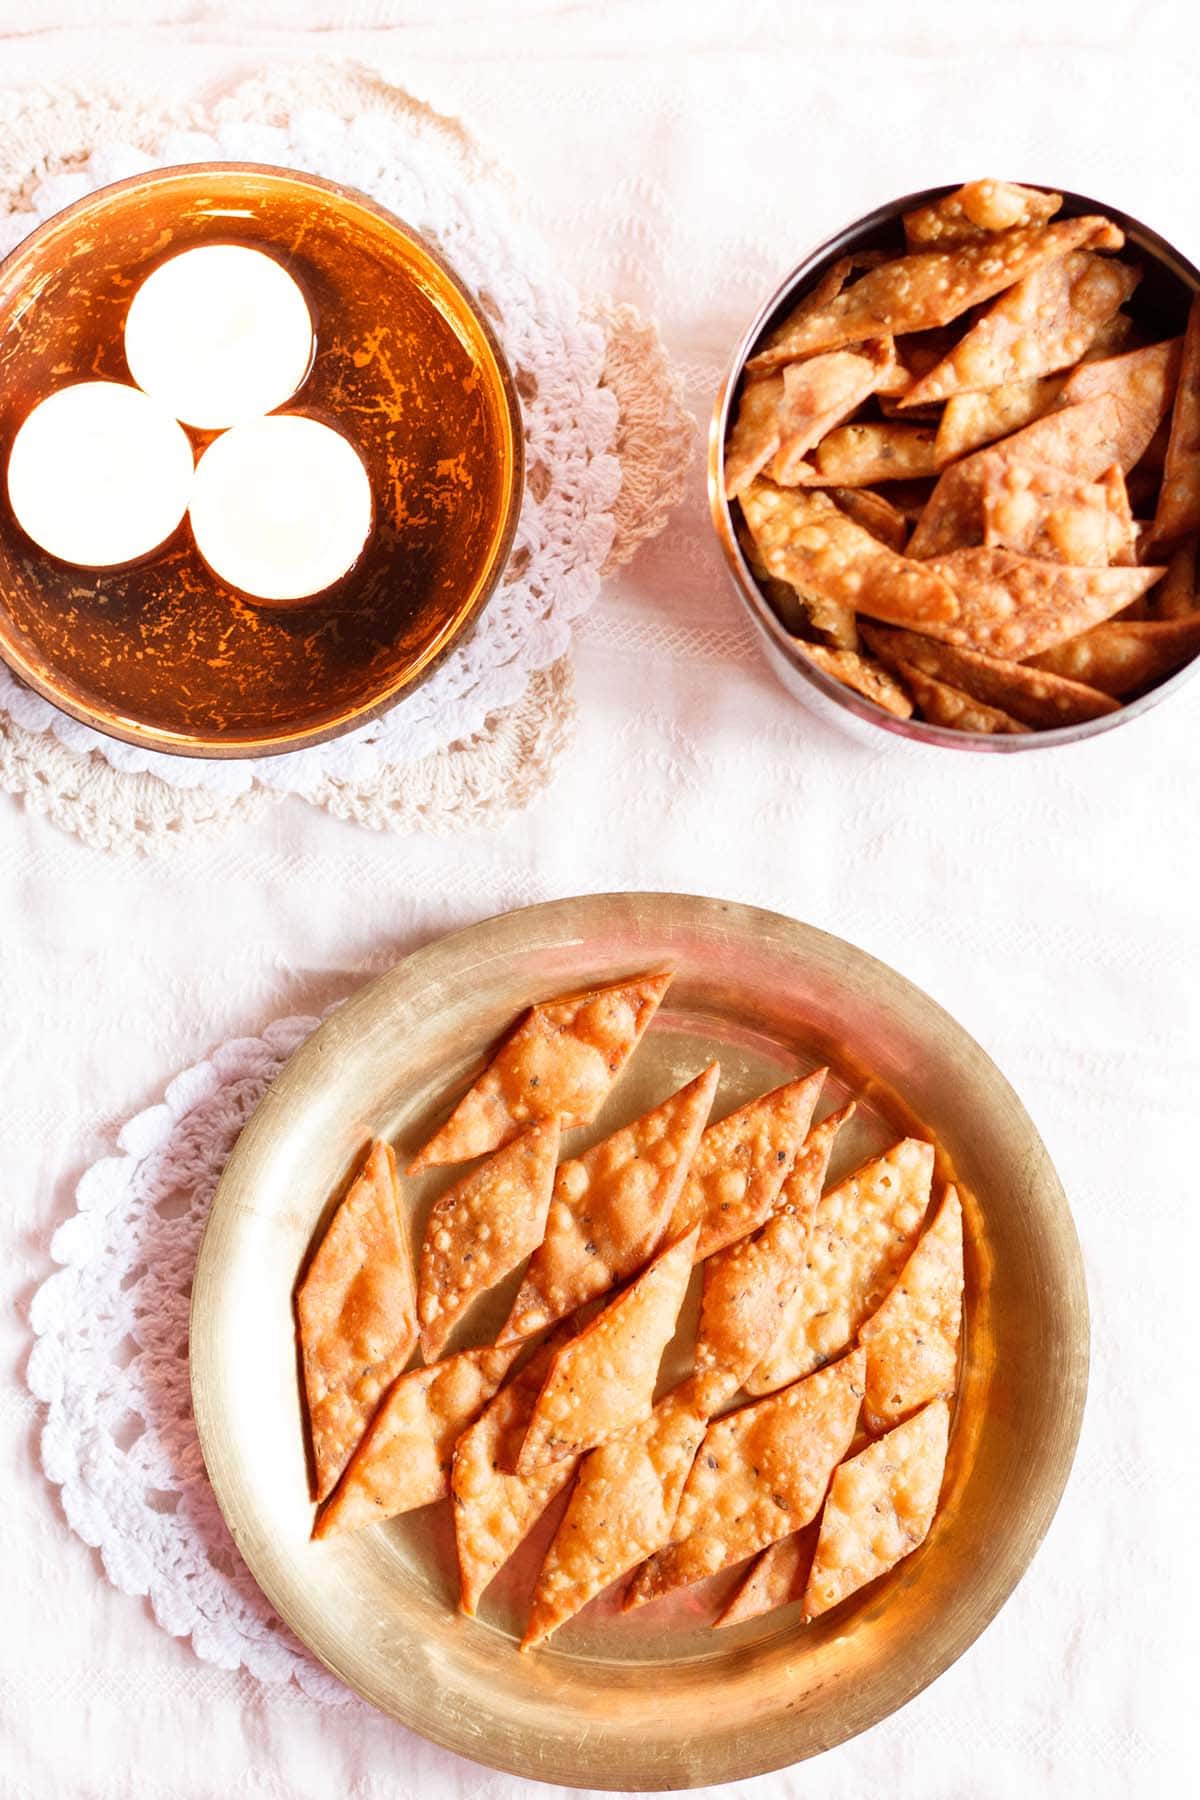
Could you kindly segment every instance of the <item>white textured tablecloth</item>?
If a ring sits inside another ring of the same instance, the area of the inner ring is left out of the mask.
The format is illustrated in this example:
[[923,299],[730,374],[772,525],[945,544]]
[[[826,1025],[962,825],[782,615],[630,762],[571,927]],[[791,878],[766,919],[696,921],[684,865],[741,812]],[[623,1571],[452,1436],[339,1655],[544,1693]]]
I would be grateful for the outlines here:
[[[778,908],[851,938],[922,984],[982,1041],[1018,1087],[1058,1162],[1083,1239],[1093,1307],[1093,1380],[1079,1457],[1060,1515],[1021,1588],[977,1646],[906,1710],[848,1746],[742,1789],[756,1800],[1022,1800],[1027,1796],[1172,1796],[1195,1790],[1196,1442],[1188,1409],[1200,1247],[1194,1154],[1200,1094],[1200,685],[1141,724],[1074,751],[989,759],[845,743],[797,709],[767,673],[726,587],[696,470],[686,506],[611,591],[578,640],[579,733],[549,793],[497,834],[445,841],[380,839],[289,802],[251,828],[155,862],[99,856],[0,798],[0,1193],[0,1443],[0,1798],[26,1800],[277,1800],[454,1800],[547,1792],[460,1762],[359,1708],[351,1719],[201,1663],[102,1579],[94,1553],[71,1535],[37,1464],[38,1410],[24,1388],[28,1302],[82,1166],[109,1147],[105,1133],[217,1040],[323,1004],[435,934],[525,901],[602,887],[664,887],[725,895]],[[1141,215],[1197,256],[1197,27],[1190,3],[878,6],[557,4],[279,5],[211,6],[0,2],[0,83],[133,78],[179,94],[205,91],[284,56],[355,54],[474,126],[516,174],[530,207],[582,288],[628,298],[658,317],[703,415],[734,336],[777,277],[818,237],[891,193],[986,172],[1071,185]]]

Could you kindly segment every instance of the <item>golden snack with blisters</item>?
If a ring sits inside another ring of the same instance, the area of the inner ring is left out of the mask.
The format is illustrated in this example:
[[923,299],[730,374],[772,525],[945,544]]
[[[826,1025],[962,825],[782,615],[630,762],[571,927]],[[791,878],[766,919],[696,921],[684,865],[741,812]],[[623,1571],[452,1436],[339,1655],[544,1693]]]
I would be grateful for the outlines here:
[[768,1350],[803,1271],[814,1215],[820,1199],[837,1134],[855,1109],[852,1101],[812,1129],[781,1190],[773,1215],[760,1229],[713,1253],[705,1263],[701,1311],[693,1357],[698,1377],[725,1385],[732,1396]]
[[1174,619],[1152,620],[1114,620],[1098,626],[1031,659],[1035,667],[1090,686],[1119,700],[1172,673],[1200,653],[1200,613]]
[[1018,226],[1029,226],[1048,221],[1062,206],[1062,195],[995,179],[973,180],[931,204],[905,214],[903,221],[906,243],[911,250],[976,241]]
[[517,1267],[543,1241],[557,1163],[560,1133],[557,1118],[530,1127],[440,1196],[427,1218],[420,1259],[418,1297],[422,1351],[426,1361],[436,1360],[451,1333],[476,1299]]
[[567,1510],[539,1572],[521,1649],[531,1650],[602,1591],[669,1542],[681,1495],[705,1432],[707,1414],[697,1405],[692,1383],[686,1383],[657,1404],[650,1416],[584,1458]]
[[1116,250],[1124,244],[1123,233],[1101,217],[1085,217],[1038,226],[1021,226],[948,250],[922,250],[876,266],[822,307],[784,321],[747,365],[750,370],[776,368],[803,355],[879,336],[882,329],[896,336],[945,325],[1012,285],[1041,264],[1086,246]]
[[895,363],[891,339],[865,344],[854,350],[835,351],[787,366],[783,371],[783,396],[781,404],[779,445],[769,464],[770,478],[786,486],[802,478],[807,450],[819,442],[877,389]]
[[869,1430],[882,1432],[932,1399],[952,1397],[956,1383],[964,1276],[962,1207],[956,1188],[950,1185],[937,1212],[880,1308],[862,1327],[858,1336],[867,1353],[864,1413]]
[[1043,264],[1007,290],[963,336],[943,361],[912,385],[900,403],[904,409],[943,402],[957,394],[990,390],[1054,373],[1078,363],[1104,325],[1131,296],[1142,274],[1136,267],[1087,252],[1077,252]]
[[1019,735],[1031,729],[999,708],[988,704],[965,691],[930,675],[920,668],[898,658],[894,666],[908,688],[926,721],[946,728],[986,735]]
[[687,1227],[672,1228],[672,1215],[696,1157],[719,1078],[719,1065],[714,1064],[663,1103],[599,1143],[581,1157],[560,1164],[555,1176],[544,1236],[534,1253],[499,1339],[502,1344],[530,1337],[637,1271],[666,1237],[679,1237]]
[[1097,689],[1028,664],[997,658],[921,636],[917,633],[872,625],[864,627],[864,638],[876,656],[893,669],[904,665],[906,680],[912,668],[947,685],[954,686],[1030,727],[1048,728],[1087,721],[1118,709],[1118,701]]
[[855,488],[893,480],[920,478],[937,473],[936,429],[934,425],[888,421],[840,426],[828,433],[818,446],[814,458],[816,477],[822,484]]
[[445,1123],[408,1166],[410,1175],[436,1165],[465,1161],[503,1146],[530,1123],[557,1117],[563,1129],[588,1124],[594,1119],[651,1020],[669,984],[670,975],[656,974],[590,992],[535,1005],[509,1036]]
[[804,1598],[804,1611],[808,1620],[820,1616],[917,1549],[927,1536],[939,1499],[947,1451],[949,1411],[945,1401],[935,1400],[919,1413],[836,1470],[822,1518],[819,1539]]
[[447,1496],[455,1444],[500,1386],[517,1353],[515,1349],[482,1348],[465,1351],[443,1361],[399,1376],[355,1451],[335,1491],[314,1525],[316,1539],[355,1529],[423,1506]]
[[474,1616],[483,1593],[558,1494],[575,1475],[576,1458],[543,1464],[525,1476],[511,1473],[554,1354],[571,1333],[561,1326],[493,1399],[456,1442],[451,1475],[455,1540],[460,1580],[460,1608],[469,1616]]
[[869,699],[886,711],[903,718],[911,717],[913,710],[913,701],[903,685],[876,660],[855,650],[829,648],[820,644],[805,644],[803,652],[813,663],[847,687]]
[[546,1463],[576,1456],[615,1437],[649,1416],[663,1351],[673,1334],[688,1283],[698,1235],[695,1229],[660,1253],[625,1291],[553,1357],[516,1460],[515,1473],[527,1473]]
[[[379,1142],[330,1224],[296,1293],[301,1350],[333,1367],[387,1327],[390,1362],[369,1392],[351,1387],[334,1448],[346,1466],[315,1518],[312,1537],[323,1540],[451,1499],[461,1610],[468,1617],[554,1504],[566,1502],[532,1587],[521,1649],[533,1650],[626,1575],[625,1611],[765,1552],[713,1623],[731,1625],[848,1579],[817,1520],[854,1506],[839,1475],[874,1434],[955,1393],[963,1279],[962,1212],[953,1186],[927,1222],[935,1148],[907,1136],[830,1186],[830,1164],[858,1104],[850,1097],[813,1124],[829,1070],[795,1076],[706,1124],[720,1073],[715,1062],[653,1109],[558,1163],[561,1127],[582,1108],[580,1008],[599,1003],[607,1018],[623,1017],[621,1043],[670,978],[664,975],[537,1004],[504,1043],[532,1042],[543,1085],[560,1109],[512,1134],[444,1188],[428,1210],[418,1289],[424,1366],[403,1368],[417,1331],[394,1152]],[[500,1339],[445,1354],[446,1341],[479,1296],[530,1258]],[[893,1431],[885,1463],[863,1465],[892,1508],[887,1550],[900,1556],[903,1504]],[[519,1083],[503,1068],[494,1083],[504,1133],[516,1121]],[[327,1425],[310,1403],[310,1442],[320,1467],[330,1467]],[[460,1105],[438,1155],[482,1115]],[[890,666],[905,667],[893,651],[910,633],[884,633]],[[683,1306],[699,1263],[699,1316]],[[691,1338],[690,1371],[679,1374],[682,1337]],[[852,1544],[855,1572],[867,1553]]]
[[643,1604],[679,1587],[701,1581],[808,1524],[820,1508],[834,1471],[850,1447],[861,1408],[865,1370],[865,1353],[859,1348],[779,1393],[725,1416],[710,1427],[699,1449],[680,1502],[671,1544],[644,1566],[629,1589],[626,1606]]
[[324,1500],[336,1484],[386,1390],[408,1362],[417,1338],[416,1300],[408,1241],[398,1199],[395,1156],[390,1147],[376,1142],[361,1173],[334,1215],[297,1290],[296,1309],[315,1478],[315,1499]]
[[748,1393],[765,1395],[811,1372],[850,1345],[859,1327],[882,1300],[914,1244],[928,1204],[934,1161],[932,1146],[907,1137],[882,1156],[870,1160],[822,1196],[815,1212],[808,1263],[770,1349],[744,1383]]
[[1080,481],[1060,469],[1028,462],[991,464],[985,477],[983,497],[984,547],[1006,549],[1047,561],[1095,567],[1132,561],[1134,531],[1121,467],[1114,463],[1100,481]]
[[[1200,532],[1200,299],[1194,301],[1182,336],[1181,281],[1127,247],[1121,228],[1097,215],[1060,218],[1061,195],[987,179],[943,195],[903,216],[903,248],[894,225],[877,230],[892,246],[838,259],[751,350],[730,410],[732,447],[765,384],[800,389],[824,359],[890,343],[891,364],[849,414],[795,440],[795,454],[763,456],[750,476],[724,479],[737,527],[749,531],[751,574],[797,648],[790,659],[889,716],[980,737],[1022,736],[1100,721],[1149,691],[1197,654],[1187,633],[1125,636],[1127,627],[1188,618],[1195,594],[1194,554],[1165,584],[1176,555]],[[963,663],[954,677],[919,655],[876,659],[869,636],[880,624],[998,662],[1037,666],[1097,693],[1008,711],[986,667]],[[1095,645],[1083,641],[1112,622]]]
[[889,623],[918,627],[930,621],[953,621],[960,610],[952,588],[934,571],[892,551],[821,492],[779,489],[758,479],[741,497],[741,506],[770,575],[793,585],[803,595],[812,593]]
[[813,1075],[788,1083],[708,1126],[702,1135],[671,1216],[668,1236],[676,1238],[698,1226],[697,1260],[702,1260],[762,1224],[769,1215],[806,1139],[827,1071],[822,1068]]

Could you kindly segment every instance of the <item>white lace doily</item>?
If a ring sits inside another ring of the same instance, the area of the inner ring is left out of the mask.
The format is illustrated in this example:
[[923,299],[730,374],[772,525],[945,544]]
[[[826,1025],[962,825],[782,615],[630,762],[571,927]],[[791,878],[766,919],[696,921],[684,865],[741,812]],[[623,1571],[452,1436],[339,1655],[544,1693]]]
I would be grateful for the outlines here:
[[311,171],[369,194],[435,243],[487,310],[523,395],[528,479],[510,567],[468,642],[456,648],[419,688],[380,718],[326,745],[254,761],[212,761],[173,757],[112,741],[60,713],[0,666],[0,708],[27,732],[51,732],[69,751],[98,753],[117,771],[152,773],[170,786],[235,797],[255,785],[314,799],[331,780],[358,784],[429,756],[478,732],[485,719],[522,698],[532,675],[549,669],[568,649],[572,623],[594,603],[611,542],[622,467],[612,451],[618,423],[618,400],[602,383],[605,333],[582,316],[578,296],[555,272],[547,248],[530,226],[516,216],[500,179],[449,133],[412,129],[412,118],[377,100],[347,119],[326,106],[296,106],[284,125],[225,118],[208,130],[174,130],[163,137],[152,155],[119,140],[95,149],[82,166],[43,178],[14,210],[0,216],[0,255],[11,249],[39,222],[100,185],[159,166],[189,161],[246,160]]
[[106,1577],[124,1593],[148,1598],[158,1623],[173,1636],[189,1636],[198,1656],[228,1670],[242,1667],[269,1684],[294,1679],[313,1698],[341,1704],[353,1697],[302,1648],[275,1616],[240,1559],[208,1483],[192,1418],[187,1355],[191,1279],[212,1196],[236,1138],[284,1061],[320,1021],[296,1016],[270,1025],[260,1038],[232,1039],[169,1083],[161,1102],[132,1118],[117,1136],[118,1153],[94,1163],[78,1183],[75,1214],[58,1228],[50,1252],[61,1268],[44,1282],[32,1302],[31,1321],[37,1339],[28,1364],[28,1385],[47,1408],[40,1449],[46,1477],[60,1487],[65,1515],[76,1534],[99,1551]]

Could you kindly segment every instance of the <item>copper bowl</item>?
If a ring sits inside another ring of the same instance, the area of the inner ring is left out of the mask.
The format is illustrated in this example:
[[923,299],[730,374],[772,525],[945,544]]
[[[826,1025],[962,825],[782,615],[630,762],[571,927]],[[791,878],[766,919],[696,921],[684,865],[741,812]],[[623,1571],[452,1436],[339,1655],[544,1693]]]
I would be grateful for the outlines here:
[[[970,734],[891,715],[829,677],[805,656],[756,583],[738,542],[724,480],[724,452],[732,408],[745,365],[769,331],[813,287],[832,262],[851,251],[869,248],[902,248],[901,215],[938,199],[963,184],[951,183],[915,192],[876,208],[812,250],[762,306],[740,340],[716,400],[709,433],[708,487],[711,516],[736,590],[755,627],[770,666],[788,691],[810,710],[864,742],[876,743],[879,730],[924,744],[952,749],[1008,755],[1055,747],[1091,739],[1142,716],[1188,682],[1200,664],[1199,658],[1117,711],[1081,724],[1015,735]],[[1062,217],[1101,212],[1120,226],[1145,266],[1144,278],[1127,309],[1154,337],[1182,333],[1191,296],[1200,286],[1200,269],[1149,226],[1119,210],[1084,195],[1055,187],[1063,196]]]
[[[350,436],[368,467],[376,527],[350,573],[315,599],[284,608],[253,604],[222,584],[199,558],[186,519],[163,547],[132,565],[95,571],[68,567],[38,550],[17,525],[0,479],[0,655],[21,679],[67,713],[106,734],[150,749],[183,755],[236,758],[280,753],[334,737],[379,713],[425,676],[477,618],[503,573],[522,501],[523,435],[515,385],[481,308],[446,264],[410,228],[360,194],[308,175],[252,165],[203,164],[168,169],[102,188],[41,225],[0,264],[0,445],[6,444],[36,401],[79,379],[130,380],[123,349],[124,312],[140,281],[167,257],[199,243],[240,242],[272,253],[301,284],[315,319],[316,349],[312,371],[284,410],[318,417]],[[214,434],[191,432],[197,450]]]

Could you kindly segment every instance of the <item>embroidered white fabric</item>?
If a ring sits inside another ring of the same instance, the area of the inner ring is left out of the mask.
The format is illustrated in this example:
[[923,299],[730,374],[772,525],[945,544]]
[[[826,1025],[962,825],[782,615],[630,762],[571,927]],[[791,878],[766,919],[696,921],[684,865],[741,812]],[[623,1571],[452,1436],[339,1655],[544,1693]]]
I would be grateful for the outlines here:
[[34,187],[27,206],[0,216],[0,256],[12,249],[36,224],[99,186],[159,166],[191,161],[246,160],[307,170],[368,193],[430,239],[483,302],[523,391],[528,479],[509,570],[468,641],[458,646],[417,690],[379,718],[330,743],[276,757],[241,762],[178,758],[115,742],[59,712],[0,666],[0,708],[28,732],[50,732],[70,750],[96,752],[121,772],[150,772],[173,787],[235,797],[256,785],[314,799],[330,780],[357,784],[435,753],[477,731],[488,716],[520,700],[532,675],[550,668],[569,647],[572,624],[594,603],[614,533],[613,507],[621,484],[621,464],[612,452],[618,421],[618,399],[602,385],[606,341],[600,325],[582,318],[578,295],[557,273],[540,235],[514,213],[499,179],[431,133],[419,133],[378,103],[348,120],[323,107],[297,107],[285,126],[224,118],[211,130],[172,130],[149,155],[129,144],[106,143],[79,168],[49,176]]
[[[1027,1575],[986,1633],[937,1681],[875,1729],[806,1763],[707,1797],[727,1800],[1172,1800],[1196,1787],[1193,1623],[1200,1611],[1192,1442],[1178,1398],[1194,1353],[1188,1275],[1200,1265],[1200,1217],[1191,1197],[1200,1071],[1199,839],[1200,679],[1142,721],[1075,750],[989,759],[849,739],[796,705],[768,671],[724,571],[698,465],[670,526],[612,579],[573,639],[579,723],[552,785],[529,810],[451,838],[352,831],[308,805],[274,804],[212,845],[192,833],[155,865],[93,853],[0,796],[0,917],[13,921],[0,962],[4,1256],[0,1270],[0,1439],[5,1620],[0,1642],[0,1794],[25,1800],[571,1800],[570,1790],[476,1768],[359,1705],[339,1710],[202,1661],[101,1576],[98,1557],[70,1531],[36,1452],[47,1409],[25,1389],[28,1301],[79,1176],[174,1069],[269,1019],[320,1008],[434,937],[501,910],[582,890],[662,888],[726,896],[781,910],[858,943],[927,989],[986,1047],[1029,1107],[1067,1188],[1086,1259],[1093,1324],[1091,1385],[1079,1453],[1061,1508]],[[29,0],[0,0],[26,36],[0,40],[2,79],[32,84],[74,76],[88,101],[98,78],[135,75],[146,96],[211,95],[275,51],[324,72],[335,54],[364,57],[494,143],[580,292],[618,294],[659,320],[691,409],[703,419],[741,329],[795,258],[888,195],[989,170],[1067,187],[1136,213],[1200,261],[1193,120],[1184,71],[1200,20],[1186,0],[994,7],[864,0],[852,7],[690,0],[616,7],[561,0],[410,2],[396,31],[246,34],[247,0],[222,29],[220,0],[158,0],[156,11],[192,21],[154,31],[29,32]],[[389,0],[359,0],[357,18],[382,14]],[[70,0],[74,16],[96,18],[96,0]]]
[[31,1322],[37,1338],[27,1371],[30,1388],[47,1407],[40,1445],[45,1473],[61,1490],[66,1517],[81,1539],[98,1549],[108,1579],[125,1594],[146,1596],[161,1627],[175,1636],[189,1636],[198,1656],[227,1670],[243,1667],[268,1684],[294,1679],[311,1698],[341,1704],[353,1697],[302,1648],[274,1615],[240,1559],[207,1481],[192,1419],[187,1355],[190,1288],[198,1247],[215,1187],[238,1134],[287,1057],[320,1021],[294,1016],[270,1025],[259,1038],[234,1038],[172,1080],[160,1102],[127,1121],[117,1138],[118,1153],[94,1163],[76,1190],[77,1211],[55,1233],[50,1253],[61,1268],[47,1279],[32,1301]]

